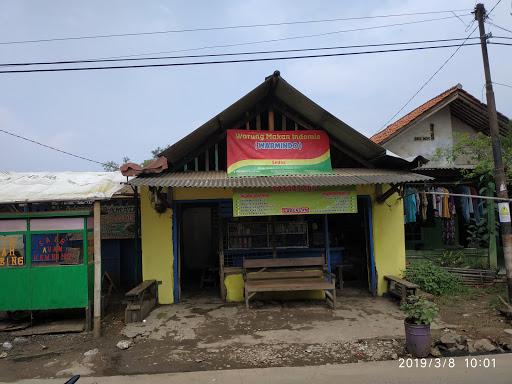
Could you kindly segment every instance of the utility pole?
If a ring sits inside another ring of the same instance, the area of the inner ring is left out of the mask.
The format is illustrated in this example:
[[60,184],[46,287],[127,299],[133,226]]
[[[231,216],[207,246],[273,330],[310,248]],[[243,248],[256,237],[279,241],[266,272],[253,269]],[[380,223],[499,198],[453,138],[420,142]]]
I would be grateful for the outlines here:
[[[507,182],[505,175],[503,162],[495,100],[491,78],[487,46],[487,37],[484,23],[486,16],[486,11],[484,5],[480,3],[475,6],[475,18],[478,22],[485,77],[487,108],[494,163],[494,178],[498,197],[508,199]],[[500,217],[500,224],[507,279],[508,295],[508,301],[512,304],[512,229],[509,211],[509,202],[499,204],[500,213],[505,213],[504,218]]]

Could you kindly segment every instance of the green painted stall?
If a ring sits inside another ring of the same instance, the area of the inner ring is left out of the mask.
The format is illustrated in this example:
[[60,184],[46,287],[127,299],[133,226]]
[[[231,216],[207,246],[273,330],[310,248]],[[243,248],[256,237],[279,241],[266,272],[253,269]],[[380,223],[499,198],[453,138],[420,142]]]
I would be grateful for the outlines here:
[[93,292],[92,280],[93,272],[93,235],[90,211],[67,211],[63,212],[55,212],[0,214],[0,311],[41,310],[75,308],[87,308]]

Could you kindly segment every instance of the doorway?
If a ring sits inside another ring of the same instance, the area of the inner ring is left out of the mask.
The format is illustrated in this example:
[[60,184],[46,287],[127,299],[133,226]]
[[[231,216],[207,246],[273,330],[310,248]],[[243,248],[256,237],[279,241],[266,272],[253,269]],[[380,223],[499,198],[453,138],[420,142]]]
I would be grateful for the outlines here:
[[344,288],[354,288],[360,290],[367,290],[375,295],[375,276],[373,254],[373,242],[371,230],[371,200],[363,196],[358,196],[358,211],[354,214],[342,214],[328,215],[329,241],[330,245],[331,263],[332,263],[338,278],[342,277]]
[[217,210],[215,206],[209,205],[184,205],[181,210],[180,243],[180,251],[179,276],[181,296],[184,298],[209,293],[216,293],[216,288],[218,284],[218,268],[219,262],[217,253],[218,243],[218,231],[215,230],[217,220]]

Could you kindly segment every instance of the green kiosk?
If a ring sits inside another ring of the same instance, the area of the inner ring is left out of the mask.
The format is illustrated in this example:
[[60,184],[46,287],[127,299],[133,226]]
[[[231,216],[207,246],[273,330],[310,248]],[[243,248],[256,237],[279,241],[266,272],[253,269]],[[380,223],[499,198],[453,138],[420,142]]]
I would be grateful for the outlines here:
[[90,210],[77,211],[18,213],[0,213],[0,292],[1,290],[0,310],[9,312],[73,308],[84,308],[88,316],[93,293],[93,223]]

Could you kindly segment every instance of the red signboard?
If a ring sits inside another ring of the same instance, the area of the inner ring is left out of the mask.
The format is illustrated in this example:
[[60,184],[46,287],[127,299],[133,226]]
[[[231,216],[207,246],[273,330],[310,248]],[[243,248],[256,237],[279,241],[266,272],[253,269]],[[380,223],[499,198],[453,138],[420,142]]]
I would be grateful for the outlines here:
[[227,130],[227,156],[228,176],[260,176],[328,172],[332,170],[330,158],[329,139],[324,131],[316,130],[294,131],[269,131],[247,130]]

